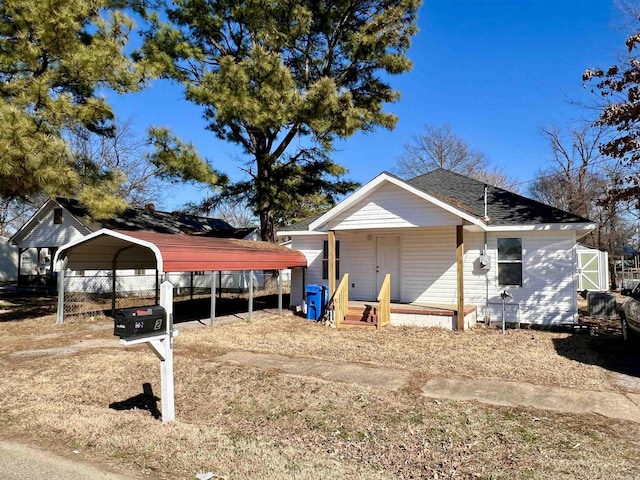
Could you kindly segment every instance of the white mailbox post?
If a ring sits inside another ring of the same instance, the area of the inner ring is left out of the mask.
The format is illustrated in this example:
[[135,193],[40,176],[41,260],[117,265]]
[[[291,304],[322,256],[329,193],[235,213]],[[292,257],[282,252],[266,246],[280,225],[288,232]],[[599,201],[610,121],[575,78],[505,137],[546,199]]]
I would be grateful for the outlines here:
[[173,372],[173,339],[178,335],[178,331],[173,329],[173,286],[170,282],[166,281],[160,285],[160,304],[166,311],[167,316],[166,329],[164,333],[145,336],[135,337],[130,339],[126,338],[120,338],[120,345],[133,345],[143,343],[147,344],[160,360],[162,421],[165,423],[175,421],[174,377]]

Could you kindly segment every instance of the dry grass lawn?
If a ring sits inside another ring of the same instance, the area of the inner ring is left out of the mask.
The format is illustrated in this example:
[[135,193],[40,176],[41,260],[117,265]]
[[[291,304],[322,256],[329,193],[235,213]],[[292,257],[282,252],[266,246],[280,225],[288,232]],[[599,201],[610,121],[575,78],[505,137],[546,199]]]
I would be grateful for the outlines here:
[[[175,344],[176,423],[164,425],[153,417],[153,406],[142,395],[144,383],[150,383],[156,396],[160,395],[158,359],[144,346],[129,348],[119,346],[108,319],[74,321],[56,327],[53,316],[26,319],[11,313],[15,306],[0,304],[0,360],[4,368],[0,392],[1,436],[41,445],[63,453],[78,449],[85,459],[153,479],[194,479],[197,472],[210,471],[226,479],[293,479],[528,478],[544,479],[571,478],[640,478],[640,425],[591,415],[558,414],[534,409],[494,407],[472,402],[437,401],[420,396],[419,386],[429,378],[443,377],[500,379],[585,389],[640,392],[637,381],[640,356],[612,336],[594,336],[526,330],[509,330],[506,335],[482,327],[460,333],[418,328],[387,328],[382,331],[336,331],[288,314],[283,319],[264,310],[252,321],[241,321],[209,328],[181,328]],[[219,356],[234,349],[332,361],[356,362],[380,368],[391,367],[408,372],[413,380],[399,392],[379,390],[348,382],[330,382],[318,378],[220,362]],[[113,403],[139,407],[127,410],[109,408]]]

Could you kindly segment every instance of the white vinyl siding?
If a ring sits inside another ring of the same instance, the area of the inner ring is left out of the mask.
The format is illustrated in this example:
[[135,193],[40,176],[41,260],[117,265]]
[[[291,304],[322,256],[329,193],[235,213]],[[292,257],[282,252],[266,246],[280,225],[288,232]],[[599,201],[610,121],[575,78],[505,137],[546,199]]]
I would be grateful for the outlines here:
[[349,298],[355,300],[363,300],[367,301],[377,297],[375,290],[375,235],[367,232],[359,231],[355,234],[351,233],[343,234],[338,233],[337,238],[341,239],[341,275],[345,273],[349,273]]
[[[573,232],[561,233],[531,232],[523,236],[523,287],[506,287],[512,296],[506,303],[517,306],[518,316],[517,320],[521,323],[540,324],[550,324],[573,323],[577,317],[576,302],[575,253],[575,240]],[[496,256],[497,252],[497,236],[491,235],[488,240],[490,253],[493,259],[492,268],[488,275],[488,290],[489,302],[494,305],[493,312],[495,317],[496,306],[501,303],[500,294],[505,288],[498,285]]]
[[17,278],[17,273],[18,251],[16,246],[9,244],[9,239],[4,237],[0,237],[0,281],[15,281]]
[[439,228],[424,228],[403,232],[402,241],[402,302],[437,303],[455,303],[457,297],[456,254],[456,227],[441,227]]
[[459,218],[399,187],[391,184],[384,184],[369,194],[367,198],[346,211],[330,222],[329,228],[335,230],[364,229],[433,226],[455,225],[460,222]]
[[[327,280],[322,280],[322,270],[323,242],[327,237],[323,235],[311,235],[307,236],[298,236],[292,237],[291,248],[299,251],[303,253],[307,259],[308,267],[304,275],[304,280],[307,285],[312,284],[320,284],[327,285]],[[296,306],[302,305],[304,290],[302,269],[295,268],[292,272],[292,280],[290,298],[290,306]]]
[[62,223],[58,224],[54,223],[54,207],[43,213],[41,221],[31,230],[25,238],[19,241],[19,247],[24,248],[47,247],[57,247],[82,238],[90,232],[67,211],[63,209],[62,218]]
[[[370,300],[376,299],[375,282],[375,238],[382,235],[401,235],[401,302],[452,304],[457,302],[456,230],[452,227],[375,230],[337,233],[337,237],[341,242],[341,273],[349,273],[349,295],[352,300]],[[513,297],[507,301],[509,314],[517,312],[517,318],[507,318],[521,323],[542,324],[574,323],[576,316],[576,281],[574,263],[574,232],[529,232],[521,235],[523,240],[523,287],[507,287]],[[488,250],[484,252],[484,234],[464,231],[464,272],[465,304],[477,306],[480,321],[487,315],[493,321],[500,321],[500,294],[505,288],[498,285],[497,258],[497,234],[487,234]],[[294,237],[292,247],[304,252],[309,262],[306,279],[307,284],[322,283],[321,274],[322,245],[324,236]],[[302,273],[293,271],[291,305],[300,305],[302,301]],[[483,251],[490,261],[490,270],[482,270],[478,262]]]
[[[349,297],[355,300],[374,300],[377,295],[375,281],[375,241],[378,236],[401,235],[401,277],[400,282],[401,302],[455,303],[457,296],[456,258],[455,243],[455,227],[441,227],[439,228],[427,228],[376,230],[343,234],[337,233],[336,237],[341,243],[341,275],[349,272]],[[309,264],[306,275],[306,284],[327,283],[321,279],[322,245],[324,238],[316,236],[297,236],[292,239],[292,248],[304,252]],[[296,284],[302,280],[302,275],[294,275],[292,282],[291,304],[296,306],[301,300],[301,288]]]

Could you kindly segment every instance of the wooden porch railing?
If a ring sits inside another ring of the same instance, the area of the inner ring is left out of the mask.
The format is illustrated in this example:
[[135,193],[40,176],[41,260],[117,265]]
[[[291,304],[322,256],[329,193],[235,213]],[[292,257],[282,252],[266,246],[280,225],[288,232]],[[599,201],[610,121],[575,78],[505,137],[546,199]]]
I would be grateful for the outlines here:
[[390,299],[391,295],[390,274],[386,274],[382,284],[377,299],[378,303],[378,316],[377,329],[380,329],[385,326],[390,324],[391,321],[390,316]]
[[345,272],[332,298],[333,303],[335,327],[338,328],[344,320],[348,310],[348,296],[349,274]]

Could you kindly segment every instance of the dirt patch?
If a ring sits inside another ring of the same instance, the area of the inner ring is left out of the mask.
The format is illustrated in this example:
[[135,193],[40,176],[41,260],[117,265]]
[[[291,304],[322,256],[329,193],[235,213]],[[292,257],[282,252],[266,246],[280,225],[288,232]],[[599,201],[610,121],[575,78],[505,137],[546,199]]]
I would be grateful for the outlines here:
[[[106,348],[113,348],[117,346],[116,342],[112,339],[93,339],[66,346],[49,348],[22,350],[11,353],[12,356],[24,358],[29,357],[53,356],[66,355],[78,352],[85,349]],[[47,338],[58,338],[54,335],[47,335]]]

